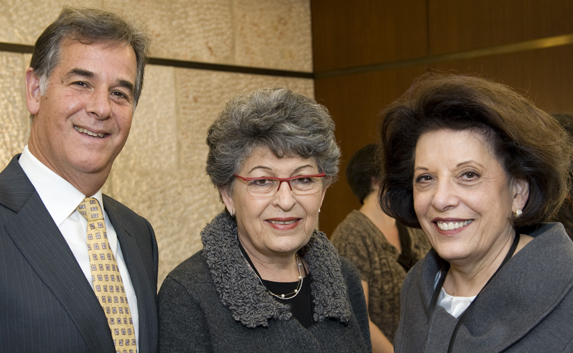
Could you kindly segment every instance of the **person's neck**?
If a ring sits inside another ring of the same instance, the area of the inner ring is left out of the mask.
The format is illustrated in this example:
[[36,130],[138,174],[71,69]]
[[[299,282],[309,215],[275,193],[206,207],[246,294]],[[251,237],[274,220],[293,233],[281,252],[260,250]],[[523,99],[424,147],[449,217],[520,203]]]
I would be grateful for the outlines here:
[[79,179],[69,175],[67,176],[60,175],[76,188],[78,190],[83,193],[86,197],[90,197],[99,191],[102,187],[107,179],[107,175],[103,176],[98,174],[84,174]]
[[[504,235],[498,246],[492,246],[491,253],[476,261],[473,261],[465,259],[457,261],[451,261],[449,270],[443,286],[444,290],[450,295],[455,296],[469,297],[477,295],[501,266],[505,258],[509,253],[516,232],[512,229],[508,234]],[[529,242],[532,238],[526,235],[521,235],[518,245],[512,257]],[[499,249],[494,252],[493,249]]]
[[383,212],[380,207],[376,202],[368,201],[365,198],[363,206],[358,210],[369,218],[376,226],[382,230],[386,229],[390,229],[396,226],[396,220]]

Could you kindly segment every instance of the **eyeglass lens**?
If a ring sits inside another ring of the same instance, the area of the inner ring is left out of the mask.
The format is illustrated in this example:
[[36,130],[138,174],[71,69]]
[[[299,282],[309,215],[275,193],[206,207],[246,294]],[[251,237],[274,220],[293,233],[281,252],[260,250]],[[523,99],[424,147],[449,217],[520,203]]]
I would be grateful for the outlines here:
[[294,194],[299,195],[313,194],[319,191],[321,186],[321,182],[319,177],[302,177],[289,180],[280,181],[275,179],[265,178],[258,179],[249,181],[247,184],[247,188],[249,193],[256,196],[263,195],[275,195],[280,187],[279,183],[285,182],[289,185]]

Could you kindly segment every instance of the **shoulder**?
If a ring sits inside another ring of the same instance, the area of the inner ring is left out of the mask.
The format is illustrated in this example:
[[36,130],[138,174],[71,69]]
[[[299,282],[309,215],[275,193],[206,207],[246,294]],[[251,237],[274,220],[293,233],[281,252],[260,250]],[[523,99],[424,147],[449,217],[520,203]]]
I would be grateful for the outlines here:
[[331,241],[336,245],[347,242],[360,241],[359,238],[368,237],[372,232],[371,227],[376,227],[373,225],[370,226],[371,222],[368,218],[357,210],[353,210],[336,228],[332,234]]
[[173,316],[188,316],[193,312],[201,311],[200,307],[212,309],[222,307],[219,294],[210,274],[203,254],[203,250],[201,250],[183,262],[170,272],[163,282],[158,294],[158,298],[160,313],[171,312]]
[[545,223],[540,225],[528,234],[534,239],[529,241],[516,255],[530,259],[528,262],[535,261],[539,266],[562,265],[569,267],[573,264],[573,243],[567,234],[562,224],[558,222],[556,223]]
[[116,230],[119,228],[125,229],[129,233],[138,238],[151,238],[155,244],[155,234],[151,225],[147,220],[130,209],[126,206],[112,198],[104,194],[103,197],[104,209],[110,220]]
[[346,217],[337,227],[337,229],[341,229],[342,230],[347,229],[351,229],[357,226],[361,226],[363,223],[369,219],[359,211],[355,210],[352,210]]
[[[19,164],[18,160],[20,155],[14,156],[10,162],[0,174],[0,204],[15,212],[19,212],[19,211],[35,192],[35,188],[30,181]],[[39,197],[37,202],[41,203]]]
[[103,194],[102,196],[106,213],[110,214],[119,215],[123,217],[137,219],[144,221],[145,219],[123,204],[118,201],[107,195]]
[[[172,280],[187,288],[192,288],[198,286],[204,285],[208,283],[212,283],[212,281],[208,267],[205,258],[203,250],[199,250],[199,251],[181,263],[168,274],[167,278]],[[166,282],[162,289],[167,284]]]

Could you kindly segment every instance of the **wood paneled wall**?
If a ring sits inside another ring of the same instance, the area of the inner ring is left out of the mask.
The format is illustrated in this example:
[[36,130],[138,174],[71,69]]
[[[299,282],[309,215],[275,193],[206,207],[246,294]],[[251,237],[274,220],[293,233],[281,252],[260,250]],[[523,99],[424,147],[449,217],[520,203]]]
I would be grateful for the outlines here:
[[377,141],[380,111],[404,92],[415,77],[431,70],[475,74],[508,84],[529,97],[541,108],[551,113],[573,112],[573,0],[413,0],[391,1],[369,0],[351,1],[339,0],[311,0],[315,86],[315,98],[329,109],[336,123],[336,136],[342,150],[340,180],[327,191],[321,214],[320,226],[329,236],[350,210],[361,207],[346,182],[345,173],[347,163],[353,154],[364,145]]

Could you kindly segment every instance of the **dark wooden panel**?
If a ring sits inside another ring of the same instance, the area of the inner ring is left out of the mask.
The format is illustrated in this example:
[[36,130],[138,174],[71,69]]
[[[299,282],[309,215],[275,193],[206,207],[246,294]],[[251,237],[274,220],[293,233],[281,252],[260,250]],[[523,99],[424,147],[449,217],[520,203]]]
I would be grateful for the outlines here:
[[[345,1],[312,0],[313,51],[315,72],[423,57],[429,55],[490,47],[573,33],[573,0],[427,0],[429,11],[425,0],[387,1],[368,0],[353,2]],[[379,120],[378,115],[382,108],[403,94],[415,77],[425,72],[427,68],[407,67],[398,69],[319,79],[315,79],[315,98],[329,109],[337,125],[336,135],[342,150],[340,180],[328,190],[321,212],[320,228],[329,235],[352,209],[360,207],[346,182],[345,171],[348,160],[361,147],[377,140]],[[549,112],[573,112],[573,71],[570,67],[573,57],[573,45],[431,64],[432,68],[467,73],[478,73],[509,85],[530,96],[538,106]],[[425,32],[429,22],[430,33]]]
[[530,97],[538,107],[550,113],[573,112],[573,69],[571,65],[573,58],[573,45],[564,46],[475,59],[452,62],[445,62],[432,65],[433,68],[441,70],[452,70],[458,73],[477,74],[511,86],[521,93]]
[[350,67],[422,56],[427,53],[427,20],[426,0],[409,0],[391,1],[369,0],[352,1],[344,0],[311,0],[311,6],[314,72]]
[[[317,100],[328,107],[337,126],[336,135],[342,150],[340,180],[328,190],[323,204],[320,221],[320,227],[326,234],[330,235],[338,223],[342,221],[350,210],[360,208],[359,204],[346,182],[345,173],[347,162],[360,147],[377,141],[379,113],[383,108],[403,94],[409,86],[414,78],[425,72],[424,68],[412,67],[393,70],[319,80],[315,80],[315,95]],[[573,70],[570,66],[573,55],[573,46],[564,46],[524,52],[434,64],[432,68],[443,71],[472,74],[478,74],[512,86],[521,93],[527,95],[541,108],[551,113],[573,113]]]
[[436,54],[488,47],[566,34],[573,33],[573,0],[568,0],[429,0],[428,10],[429,34],[429,47],[430,54]]
[[316,80],[315,85],[315,96],[318,102],[325,105],[329,110],[336,124],[336,137],[342,151],[341,164],[339,180],[327,191],[320,215],[320,229],[330,236],[335,227],[341,222],[352,209],[358,209],[360,205],[347,183],[345,175],[346,165],[354,153],[366,144],[377,142],[380,111],[391,102],[400,97],[409,86],[414,78],[424,72],[424,68],[407,68],[394,70]]

